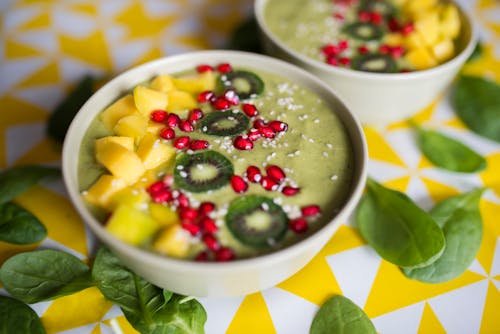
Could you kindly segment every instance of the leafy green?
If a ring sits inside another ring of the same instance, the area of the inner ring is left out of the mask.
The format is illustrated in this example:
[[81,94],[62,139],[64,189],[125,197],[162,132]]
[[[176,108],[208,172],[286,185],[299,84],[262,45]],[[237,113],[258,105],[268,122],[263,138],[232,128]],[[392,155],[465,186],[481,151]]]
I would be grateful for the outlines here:
[[440,258],[430,265],[422,268],[414,269],[403,269],[404,274],[410,278],[429,283],[439,283],[448,281],[457,277],[463,273],[470,265],[475,258],[481,244],[482,236],[482,221],[479,209],[479,202],[484,189],[479,189],[474,191],[456,196],[445,200],[436,205],[429,213],[443,230],[446,241],[446,246],[444,251]]
[[15,167],[3,171],[0,175],[0,204],[8,202],[18,195],[24,192],[43,178],[54,177],[60,176],[60,171],[58,168],[38,166],[39,165],[26,165],[24,166]]
[[483,45],[481,41],[478,41],[475,46],[473,51],[467,60],[467,62],[471,62],[476,60],[482,57],[483,53]]
[[20,333],[41,334],[45,334],[46,332],[37,314],[28,306],[20,301],[16,300],[16,299],[4,296],[0,296],[0,333],[3,334]]
[[414,127],[417,131],[417,143],[423,154],[435,165],[441,168],[456,172],[460,172],[471,173],[480,171],[486,168],[486,160],[480,155],[465,145],[458,141],[448,137],[436,131],[423,129],[415,125]]
[[482,136],[500,142],[500,85],[491,80],[480,77],[460,75],[451,95],[451,101],[457,115],[472,131]]
[[258,53],[262,53],[261,46],[257,37],[259,32],[257,23],[256,18],[252,17],[241,23],[233,32],[229,39],[227,46],[228,49],[232,49],[251,52]]
[[443,253],[445,245],[445,239],[442,231],[435,221],[424,211],[417,206],[409,197],[400,192],[386,188],[372,179],[367,180],[367,190],[358,206],[355,217],[359,230],[364,239],[370,244],[381,257],[392,263],[403,267],[412,268],[422,267],[431,264]]
[[92,286],[92,282],[88,280],[84,281],[83,277],[87,277],[90,270],[88,266],[71,254],[62,251],[52,250],[41,250],[32,252],[20,253],[10,258],[4,263],[0,269],[0,280],[3,284],[5,289],[13,296],[27,303],[33,303],[54,298],[72,293],[88,287]]
[[29,244],[38,242],[44,239],[47,235],[47,231],[44,225],[32,214],[23,208],[11,202],[0,204],[0,240],[3,241],[16,244]]
[[363,310],[346,297],[339,295],[335,295],[323,304],[315,316],[310,328],[310,334],[329,334],[333,333],[338,334],[373,334],[377,333],[373,324]]

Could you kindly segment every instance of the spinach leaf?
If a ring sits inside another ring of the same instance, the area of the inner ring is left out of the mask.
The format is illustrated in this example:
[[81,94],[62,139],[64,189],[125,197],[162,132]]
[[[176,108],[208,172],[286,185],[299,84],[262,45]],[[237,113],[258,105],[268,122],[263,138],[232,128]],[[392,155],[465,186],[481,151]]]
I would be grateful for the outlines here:
[[442,231],[435,221],[424,211],[417,206],[409,197],[402,193],[385,187],[369,178],[367,182],[367,191],[363,196],[355,215],[356,222],[362,236],[375,250],[381,257],[392,263],[403,267],[414,268],[426,266],[435,261],[444,251],[445,239]]
[[473,132],[490,139],[500,142],[500,85],[491,80],[479,77],[472,76],[460,75],[451,95],[451,101],[457,115]]
[[18,195],[24,192],[43,178],[60,176],[60,171],[58,168],[46,167],[34,165],[27,165],[16,167],[3,171],[0,175],[0,203],[6,203]]
[[27,305],[13,298],[4,296],[0,296],[0,333],[6,334],[15,333],[46,334],[46,332],[37,314]]
[[430,265],[422,268],[414,269],[403,269],[404,274],[410,278],[429,283],[439,283],[448,281],[457,277],[463,273],[470,265],[475,258],[481,244],[482,236],[482,221],[479,209],[479,204],[480,198],[484,190],[480,189],[474,191],[447,199],[439,203],[430,211],[430,215],[434,218],[437,223],[443,230],[446,241],[446,246],[444,251],[440,258]]
[[475,46],[473,51],[467,60],[467,62],[471,62],[476,60],[480,58],[483,54],[483,45],[481,41],[478,41]]
[[38,242],[44,239],[47,235],[47,231],[44,225],[32,214],[23,208],[11,202],[0,204],[0,240],[3,241],[15,244],[29,244]]
[[377,334],[376,329],[368,317],[363,311],[363,310],[346,297],[339,295],[335,295],[323,304],[313,319],[310,329],[310,334],[329,334],[333,333],[338,334]]
[[4,263],[0,269],[0,280],[3,284],[5,289],[15,297],[27,303],[33,303],[54,298],[81,290],[92,285],[92,282],[87,280],[85,285],[82,281],[82,276],[86,276],[90,270],[88,266],[71,254],[62,251],[52,250],[41,250],[32,252],[20,253],[10,258]]
[[252,17],[242,22],[233,32],[228,41],[227,48],[236,50],[252,52],[257,53],[262,53],[261,44],[260,46],[259,39],[255,37],[259,34],[259,30],[256,19]]
[[441,168],[456,172],[472,173],[480,171],[486,168],[486,160],[480,155],[465,145],[458,141],[433,130],[426,130],[416,125],[413,126],[417,131],[417,142],[420,149],[425,156],[435,165]]

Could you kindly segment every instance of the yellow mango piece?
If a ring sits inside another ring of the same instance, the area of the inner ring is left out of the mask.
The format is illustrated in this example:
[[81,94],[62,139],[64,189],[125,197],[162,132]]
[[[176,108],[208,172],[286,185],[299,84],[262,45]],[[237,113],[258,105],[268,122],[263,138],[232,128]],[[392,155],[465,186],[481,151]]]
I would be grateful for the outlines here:
[[437,4],[438,0],[407,0],[405,3],[403,8],[405,13],[409,14],[413,16],[419,16],[426,12],[432,8]]
[[153,134],[147,133],[141,140],[137,150],[137,154],[141,160],[143,164],[146,169],[152,169],[170,161],[171,159],[175,158],[176,152],[175,148],[169,144]]
[[215,90],[215,74],[211,71],[206,71],[195,76],[181,77],[177,78],[173,78],[173,82],[175,86],[178,90],[185,91],[192,94],[196,95],[204,91],[209,90]]
[[402,34],[400,33],[388,33],[384,38],[384,43],[390,46],[395,46],[402,45],[404,40],[404,38]]
[[437,65],[437,61],[430,52],[430,51],[425,48],[421,48],[419,49],[415,49],[408,51],[405,57],[408,62],[418,70],[421,70],[433,67]]
[[96,146],[104,145],[108,142],[114,142],[126,148],[131,151],[134,151],[134,139],[130,137],[122,136],[106,136],[108,137],[104,137],[97,139],[96,138],[95,144],[96,142]]
[[454,44],[451,39],[443,39],[434,45],[431,50],[432,50],[434,56],[437,60],[439,62],[443,62],[451,58],[454,54],[455,48],[454,49]]
[[116,124],[113,129],[114,133],[120,136],[124,136],[134,138],[139,138],[143,136],[146,132],[148,124],[148,119],[143,116],[144,115],[138,114],[134,114],[123,117],[119,120]]
[[425,43],[418,32],[412,32],[404,37],[403,44],[405,48],[409,50],[412,49],[416,49],[423,48],[425,47]]
[[164,124],[153,122],[149,122],[147,126],[146,131],[155,135],[159,135],[159,133],[165,126]]
[[153,202],[149,204],[149,210],[152,217],[162,226],[169,226],[175,224],[180,224],[179,214],[168,206]]
[[131,207],[125,204],[120,204],[112,214],[105,227],[108,232],[112,234],[117,238],[127,243],[134,245],[139,245],[152,238],[159,228],[159,224],[148,214],[144,211]]
[[422,39],[426,45],[431,46],[437,41],[440,35],[440,24],[438,12],[435,10],[427,12],[423,16],[419,17],[414,23],[415,31],[419,33]]
[[112,195],[108,204],[108,209],[114,211],[119,205],[124,204],[131,207],[139,209],[146,209],[150,200],[150,196],[145,190],[140,188],[136,188],[132,186],[133,187],[127,187],[119,191]]
[[106,128],[111,131],[119,119],[125,116],[133,114],[138,112],[137,108],[136,108],[133,96],[130,93],[115,102],[104,110],[100,115],[100,119]]
[[182,228],[179,224],[175,224],[162,229],[158,235],[155,239],[153,243],[153,248],[159,253],[174,257],[181,258],[185,258],[189,250],[190,242],[190,236],[188,232]]
[[461,23],[460,20],[460,16],[457,7],[451,4],[448,4],[443,6],[440,17],[440,27],[439,27],[441,35],[448,38],[455,39],[459,35]]
[[102,142],[98,145],[96,145],[96,160],[109,170],[113,176],[123,179],[127,185],[137,182],[145,170],[141,160],[135,152],[131,151],[119,144],[114,142]]
[[92,185],[89,189],[83,192],[83,196],[85,200],[94,205],[103,208],[107,208],[113,196],[118,192],[125,188],[126,184],[124,180],[108,174],[102,174]]
[[166,93],[145,87],[146,86],[136,86],[133,91],[133,95],[135,104],[140,113],[148,118],[149,118],[151,112],[155,110],[166,110],[168,103],[168,97]]
[[185,91],[177,90],[168,92],[169,105],[168,110],[169,112],[178,113],[189,109],[198,108],[197,100],[189,93]]
[[168,92],[175,89],[174,81],[172,76],[165,74],[161,75],[159,75],[154,78],[149,86],[153,89],[162,92]]

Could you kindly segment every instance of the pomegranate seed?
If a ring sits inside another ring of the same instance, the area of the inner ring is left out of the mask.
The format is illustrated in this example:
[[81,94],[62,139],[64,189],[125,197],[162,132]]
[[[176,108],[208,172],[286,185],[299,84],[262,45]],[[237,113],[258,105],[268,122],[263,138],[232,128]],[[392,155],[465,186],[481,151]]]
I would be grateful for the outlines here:
[[298,217],[300,218],[297,218],[290,220],[289,224],[289,228],[293,231],[297,233],[303,233],[307,231],[308,229],[308,223],[306,219],[302,217]]
[[174,139],[176,135],[174,130],[171,128],[162,128],[164,129],[160,130],[159,136],[162,138],[167,140]]
[[282,193],[286,196],[293,196],[297,194],[300,190],[300,188],[290,186],[286,186],[282,189]]
[[263,176],[260,181],[261,186],[266,190],[269,191],[274,191],[278,189],[279,185],[277,181],[272,178],[268,176]]
[[344,20],[344,15],[341,15],[343,14],[336,12],[338,13],[334,13],[333,17],[336,19],[340,21]]
[[209,260],[209,256],[208,252],[204,251],[200,251],[202,252],[198,253],[194,259],[196,261],[201,262],[205,262]]
[[192,235],[194,236],[198,235],[201,231],[201,230],[200,226],[199,226],[193,222],[189,221],[184,221],[181,223],[181,227],[186,230]]
[[370,14],[370,21],[375,24],[379,24],[381,23],[383,18],[381,14],[377,12],[373,12],[371,13]]
[[401,32],[403,35],[407,35],[411,33],[415,30],[413,23],[412,24],[411,22],[406,24],[401,28]]
[[184,194],[183,193],[179,193],[176,199],[179,207],[182,208],[188,208],[190,204],[188,197]]
[[302,215],[306,217],[314,216],[320,214],[321,212],[321,210],[319,206],[317,205],[309,205],[301,208]]
[[253,128],[258,129],[259,129],[267,125],[265,121],[262,119],[258,118],[254,120],[253,124]]
[[347,57],[341,57],[339,60],[340,63],[345,66],[349,66],[351,63],[351,59]]
[[249,117],[253,117],[258,115],[258,111],[255,105],[248,103],[244,103],[242,107],[244,113]]
[[188,120],[184,120],[179,124],[179,128],[181,131],[188,132],[193,132],[194,130],[194,125]]
[[336,66],[338,66],[338,59],[334,57],[328,57],[326,61],[329,65]]
[[391,49],[391,47],[385,44],[384,44],[379,47],[379,52],[382,54],[386,54],[390,53]]
[[228,247],[221,247],[220,249],[216,251],[215,256],[215,260],[219,262],[224,262],[233,260],[235,257],[233,250]]
[[221,111],[229,109],[231,106],[231,102],[225,98],[223,97],[218,97],[213,101],[212,102],[212,106],[217,110]]
[[339,54],[341,50],[340,49],[338,46],[332,44],[328,44],[324,46],[323,46],[321,50],[324,55],[327,56],[335,56]]
[[258,167],[251,165],[253,166],[249,166],[246,171],[246,176],[249,181],[255,183],[259,183],[262,178],[262,175],[260,170]]
[[198,210],[200,215],[204,215],[205,216],[209,214],[215,210],[215,204],[211,202],[202,202],[199,206]]
[[392,48],[390,52],[392,56],[396,59],[400,58],[403,54],[404,54],[405,50],[402,46],[396,46]]
[[277,132],[285,132],[288,128],[288,127],[287,123],[276,120],[275,121],[271,121],[269,125],[272,128]]
[[400,70],[400,73],[406,73],[411,72],[411,69],[405,68],[404,68]]
[[347,49],[349,45],[348,46],[348,42],[347,40],[343,40],[338,43],[339,50],[343,51]]
[[156,192],[151,195],[152,196],[152,200],[156,203],[162,203],[169,202],[171,199],[172,201],[173,196],[171,191],[165,187]]
[[190,111],[188,115],[188,119],[190,122],[194,122],[199,120],[203,118],[204,116],[202,109],[196,108],[191,110]]
[[186,136],[181,136],[176,139],[173,144],[177,149],[184,149],[184,148],[188,147],[190,141],[190,137]]
[[261,127],[259,130],[262,135],[267,138],[273,138],[276,136],[276,132],[272,127],[268,126],[263,126],[265,127]]
[[247,191],[248,187],[248,185],[242,177],[237,175],[233,175],[231,178],[231,185],[233,189],[236,193],[243,193]]
[[396,32],[400,30],[400,28],[399,24],[397,20],[393,18],[391,18],[388,23],[389,30],[392,32]]
[[193,220],[197,218],[198,216],[198,212],[196,209],[189,207],[182,207],[179,212],[179,215],[181,219],[186,220]]
[[196,68],[197,72],[200,73],[211,71],[213,71],[213,67],[209,65],[205,64],[201,64],[203,65],[198,65]]
[[216,96],[214,92],[209,90],[205,91],[204,91],[199,94],[197,100],[200,103],[204,103],[213,101]]
[[221,73],[227,73],[232,71],[232,68],[230,64],[228,63],[222,63],[217,66],[217,71]]
[[211,251],[216,251],[218,250],[220,246],[218,241],[217,240],[213,235],[209,234],[205,234],[204,236],[203,234],[202,241],[204,242],[208,249],[213,250]]
[[364,11],[360,11],[358,14],[358,19],[362,22],[369,22],[371,18],[371,16],[370,12]]
[[245,138],[241,136],[237,136],[234,140],[233,143],[234,147],[240,150],[249,150],[253,149],[253,145],[252,141],[247,138]]
[[223,96],[231,105],[235,106],[239,104],[240,102],[239,97],[235,91],[231,89],[229,89],[224,92]]
[[154,122],[159,123],[163,123],[166,119],[168,114],[166,111],[162,110],[154,110],[150,115],[150,119]]
[[284,172],[279,166],[275,165],[270,165],[266,167],[266,171],[267,175],[279,183],[280,182],[281,182],[286,178],[286,174]]
[[166,125],[172,129],[179,125],[181,120],[180,121],[180,117],[176,114],[172,113],[169,113],[165,121]]
[[218,228],[214,220],[208,217],[206,217],[202,219],[200,223],[201,227],[204,232],[210,234],[215,234],[213,233],[217,232]]
[[174,176],[172,174],[168,174],[164,176],[163,181],[163,182],[167,187],[172,185],[174,181]]
[[192,151],[203,150],[209,148],[209,142],[205,140],[194,140],[190,142],[189,147]]
[[254,141],[258,140],[261,136],[261,134],[259,130],[252,128],[247,133],[248,139],[252,141]]
[[358,48],[358,52],[361,54],[366,54],[370,51],[369,50],[366,46],[361,46]]
[[147,188],[147,192],[151,195],[158,192],[164,188],[165,188],[165,184],[161,181],[156,181]]

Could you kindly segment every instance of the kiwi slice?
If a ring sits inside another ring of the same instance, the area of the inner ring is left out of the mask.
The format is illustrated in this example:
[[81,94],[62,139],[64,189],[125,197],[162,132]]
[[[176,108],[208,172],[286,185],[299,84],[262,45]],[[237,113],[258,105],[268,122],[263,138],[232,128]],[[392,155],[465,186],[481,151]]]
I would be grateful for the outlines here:
[[376,40],[380,39],[383,35],[384,31],[381,27],[370,22],[355,22],[343,27],[343,31],[352,37],[359,40],[366,41]]
[[255,248],[270,248],[283,239],[287,231],[289,219],[283,209],[271,199],[267,197],[254,195],[249,195],[238,198],[231,202],[225,217],[225,223],[232,235],[243,244]]
[[254,73],[248,71],[240,70],[236,70],[224,74],[219,77],[220,85],[225,89],[232,89],[236,92],[240,99],[246,99],[260,95],[264,89],[264,83],[260,77]]
[[218,112],[213,112],[205,116],[200,124],[202,132],[209,135],[218,136],[231,136],[242,133],[242,132],[248,130],[250,121],[247,116],[240,112],[236,112],[229,110],[230,111]]
[[386,73],[392,73],[396,71],[397,65],[394,59],[390,55],[386,54],[374,54],[364,54],[353,58],[352,63],[352,68],[357,70],[369,72]]
[[193,154],[182,154],[176,158],[174,170],[174,182],[177,187],[196,193],[204,192],[217,189],[222,187],[229,183],[231,177],[234,173],[234,169],[232,163],[223,155],[215,151],[207,150]]

